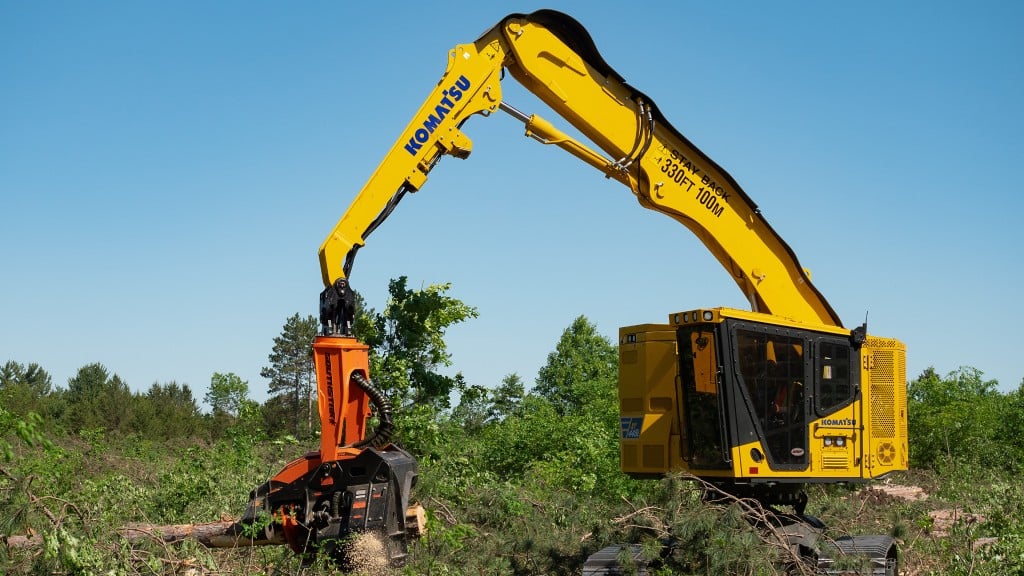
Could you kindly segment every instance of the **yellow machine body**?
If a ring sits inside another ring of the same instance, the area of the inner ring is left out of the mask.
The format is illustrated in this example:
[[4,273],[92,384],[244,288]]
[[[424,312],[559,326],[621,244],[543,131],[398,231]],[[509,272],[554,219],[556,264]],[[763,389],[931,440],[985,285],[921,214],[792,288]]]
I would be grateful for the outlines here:
[[668,324],[644,324],[619,329],[620,454],[622,471],[638,476],[659,476],[678,469],[709,480],[742,483],[805,483],[868,480],[907,467],[905,348],[897,340],[866,336],[860,342],[850,330],[825,325],[811,326],[745,311],[720,308],[673,313]]

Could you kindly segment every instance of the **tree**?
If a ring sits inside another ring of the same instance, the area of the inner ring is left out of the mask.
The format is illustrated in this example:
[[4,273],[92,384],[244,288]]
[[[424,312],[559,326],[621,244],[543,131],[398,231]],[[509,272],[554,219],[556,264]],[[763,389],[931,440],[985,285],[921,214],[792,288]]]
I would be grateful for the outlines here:
[[488,420],[501,420],[507,417],[518,413],[522,405],[525,393],[524,385],[521,378],[514,372],[505,376],[498,388],[492,391],[488,416]]
[[607,338],[598,333],[597,328],[583,316],[578,316],[563,333],[554,351],[548,355],[546,365],[539,370],[534,390],[540,395],[550,400],[560,414],[574,413],[588,407],[614,402],[617,394],[617,349]]
[[237,375],[230,373],[214,373],[211,379],[210,387],[203,400],[212,407],[210,426],[214,439],[225,433],[230,437],[237,439],[246,438],[251,442],[264,437],[267,428],[264,424],[260,404],[248,398],[249,390],[248,382]]
[[479,432],[484,426],[489,417],[489,401],[490,391],[485,387],[478,385],[467,385],[463,383],[459,386],[460,402],[452,411],[452,420],[469,432],[474,433]]
[[165,440],[173,438],[191,437],[199,431],[201,421],[199,408],[188,385],[181,385],[173,381],[165,384],[154,383],[145,395],[140,395],[136,398],[135,419],[135,429],[147,438]]
[[1024,466],[1024,379],[1016,390],[1006,395],[1000,405],[1004,412],[1000,419],[997,443],[1008,448],[1001,461],[1005,467],[1019,473]]
[[70,430],[77,431],[89,429],[98,429],[117,432],[126,432],[130,430],[132,421],[133,396],[127,385],[117,374],[111,375],[101,363],[93,363],[80,368],[75,376],[68,380],[66,421]]
[[516,476],[528,478],[549,489],[557,487],[581,493],[626,495],[629,486],[628,479],[619,470],[617,375],[616,349],[585,317],[580,316],[565,330],[545,366],[539,370],[536,385],[530,393],[523,395],[521,383],[516,375],[507,376],[492,398],[490,414],[495,416],[482,431],[480,455],[483,467],[490,473],[507,480]]
[[371,368],[376,385],[390,395],[393,404],[402,407],[418,404],[430,405],[440,409],[449,407],[449,395],[456,387],[460,377],[443,375],[440,370],[451,365],[451,359],[444,338],[447,328],[478,315],[476,309],[446,294],[451,287],[449,283],[431,285],[419,290],[410,290],[407,286],[407,278],[403,276],[389,283],[389,299],[383,314],[364,309],[355,323],[358,337],[371,346]]
[[970,463],[1002,462],[1006,447],[998,439],[1000,427],[1005,421],[1003,413],[1012,403],[999,393],[996,380],[984,380],[982,371],[969,367],[961,367],[942,378],[930,367],[908,385],[908,428],[912,465],[931,467],[960,461]]
[[315,398],[315,389],[314,384],[315,372],[312,353],[312,345],[318,330],[319,322],[311,315],[303,318],[297,313],[286,320],[281,335],[275,337],[272,351],[268,358],[270,365],[261,369],[261,376],[270,380],[268,387],[269,395],[288,407],[293,415],[294,433],[299,436],[301,432],[301,423],[305,420],[307,434],[313,431],[313,405]]
[[0,401],[6,409],[15,414],[23,417],[32,412],[44,415],[51,411],[53,389],[51,376],[40,366],[35,363],[31,363],[26,366],[13,361],[9,361],[0,367]]
[[214,373],[211,379],[210,388],[204,396],[204,402],[210,405],[214,415],[221,414],[232,417],[237,417],[248,400],[249,384],[234,373]]

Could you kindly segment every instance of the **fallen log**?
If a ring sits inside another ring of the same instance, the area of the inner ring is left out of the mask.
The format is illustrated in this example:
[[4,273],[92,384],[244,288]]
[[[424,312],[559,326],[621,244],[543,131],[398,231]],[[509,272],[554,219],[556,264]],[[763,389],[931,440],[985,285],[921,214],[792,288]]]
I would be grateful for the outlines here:
[[[243,526],[235,520],[218,522],[194,524],[163,525],[144,523],[130,523],[119,530],[118,534],[132,544],[148,540],[155,540],[165,543],[177,543],[188,539],[192,539],[209,548],[229,548],[286,544],[282,535],[279,539],[254,539],[245,535]],[[29,549],[41,546],[44,540],[39,534],[0,536],[0,540],[10,549]]]
[[154,539],[167,543],[176,543],[188,539],[194,540],[207,547],[214,548],[228,548],[286,544],[283,535],[273,539],[255,539],[245,535],[243,525],[236,521],[217,522],[196,524],[162,525],[139,523],[130,523],[119,531],[120,535],[130,542],[137,542],[149,539]]
[[[236,520],[191,524],[164,525],[145,523],[130,523],[117,532],[131,544],[147,540],[156,540],[166,543],[177,543],[188,539],[192,539],[209,548],[230,548],[287,544],[282,532],[277,531],[275,538],[258,540],[245,535],[244,526]],[[406,516],[406,528],[409,535],[414,538],[423,536],[426,532],[426,516],[424,508],[419,504],[409,507]],[[43,538],[37,534],[28,535],[0,536],[0,540],[10,549],[22,549],[38,547],[43,544]]]

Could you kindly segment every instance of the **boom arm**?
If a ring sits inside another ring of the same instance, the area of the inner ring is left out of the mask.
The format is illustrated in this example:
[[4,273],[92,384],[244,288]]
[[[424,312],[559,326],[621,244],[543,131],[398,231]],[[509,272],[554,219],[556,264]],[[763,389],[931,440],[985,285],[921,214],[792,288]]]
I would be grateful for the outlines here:
[[[673,127],[649,97],[635,89],[605,63],[585,29],[571,17],[555,11],[541,10],[531,14],[510,14],[472,44],[459,45],[449,52],[448,65],[442,78],[319,249],[325,291],[321,294],[321,318],[325,332],[347,332],[351,319],[350,291],[347,282],[355,255],[367,236],[388,216],[406,192],[419,190],[443,154],[465,159],[471,153],[471,142],[461,131],[462,124],[473,114],[488,115],[500,108],[525,122],[527,136],[558,146],[630,188],[642,206],[666,214],[690,229],[716,257],[747,297],[753,310],[804,322],[841,326],[838,316],[812,283],[789,246],[771,227],[736,181]],[[500,79],[503,69],[592,141],[603,151],[596,152],[535,115],[529,116],[502,102]]]

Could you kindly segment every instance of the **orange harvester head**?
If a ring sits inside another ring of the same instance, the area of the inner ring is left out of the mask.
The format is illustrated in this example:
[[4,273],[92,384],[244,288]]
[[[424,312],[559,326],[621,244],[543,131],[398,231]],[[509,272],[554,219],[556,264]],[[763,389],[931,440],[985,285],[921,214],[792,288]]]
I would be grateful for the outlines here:
[[[395,566],[404,563],[407,547],[407,527],[405,521],[411,491],[417,479],[416,462],[410,455],[390,442],[392,424],[390,402],[369,382],[369,348],[353,338],[344,336],[317,336],[313,346],[321,427],[320,450],[308,453],[290,463],[268,481],[254,490],[242,522],[254,526],[263,524],[257,539],[287,542],[298,554],[306,555],[324,551],[344,565],[347,560],[343,541],[354,533],[374,532],[382,536],[388,561]],[[375,407],[379,421],[372,436],[365,438],[371,405]],[[261,517],[270,519],[269,523],[260,521]]]

